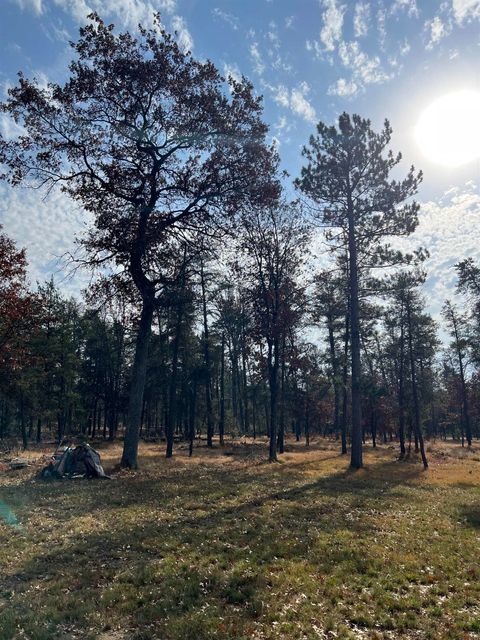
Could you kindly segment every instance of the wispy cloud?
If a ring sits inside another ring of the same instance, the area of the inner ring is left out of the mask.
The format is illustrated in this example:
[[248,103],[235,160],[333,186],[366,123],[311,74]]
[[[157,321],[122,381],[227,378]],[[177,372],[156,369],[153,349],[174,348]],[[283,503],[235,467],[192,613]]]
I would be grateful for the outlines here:
[[37,190],[23,188],[11,189],[5,184],[0,184],[0,196],[2,203],[2,222],[6,233],[14,239],[20,247],[26,247],[30,280],[34,283],[48,279],[53,275],[65,293],[78,294],[80,289],[86,286],[89,276],[86,272],[78,272],[73,280],[67,277],[71,270],[65,267],[65,261],[61,258],[67,252],[72,253],[76,250],[74,239],[82,234],[86,225],[91,222],[90,216],[83,211],[79,205],[75,203],[59,190],[54,191],[44,200],[45,193]]
[[290,89],[282,84],[275,86],[265,85],[271,90],[274,101],[281,106],[285,108],[289,108],[292,112],[309,122],[316,122],[316,113],[314,108],[307,97],[310,91],[310,87],[306,82],[302,82],[297,87]]
[[194,42],[192,37],[188,29],[184,18],[178,15],[174,15],[172,21],[172,26],[175,31],[177,35],[178,44],[183,51],[192,51],[194,47]]
[[259,46],[258,42],[255,41],[251,43],[249,50],[252,63],[254,69],[256,73],[260,76],[262,76],[265,70],[265,65],[262,57],[260,53]]
[[352,71],[353,81],[357,84],[359,88],[366,85],[382,83],[392,78],[393,74],[387,72],[382,68],[381,59],[377,56],[370,57],[360,49],[360,44],[356,41],[351,42],[342,42],[339,47],[338,53],[341,61],[344,66]]
[[349,97],[355,95],[359,90],[359,86],[353,81],[348,81],[343,78],[339,78],[334,84],[330,85],[327,91],[329,95],[336,95],[340,97]]
[[237,82],[240,82],[242,78],[242,75],[238,66],[234,63],[235,64],[223,63],[223,74],[226,79],[231,78]]
[[443,22],[439,16],[435,16],[432,20],[426,22],[425,27],[429,34],[429,40],[426,46],[426,48],[430,50],[434,48],[440,41],[450,33],[451,27],[447,23]]
[[0,134],[8,141],[16,138],[21,135],[25,134],[25,129],[17,124],[15,122],[13,119],[5,114],[0,114]]
[[[147,25],[151,23],[155,12],[173,14],[176,9],[176,0],[50,0],[53,4],[71,15],[79,23],[85,22],[87,15],[93,11],[98,12],[100,16],[114,19],[123,27],[135,29],[139,23]],[[11,0],[23,9],[30,10],[38,15],[45,14],[48,8],[47,0]]]
[[462,24],[466,21],[478,18],[480,18],[480,0],[453,0],[452,6],[454,17],[458,24]]
[[390,11],[393,15],[394,13],[405,11],[409,17],[419,17],[419,10],[417,5],[416,0],[395,0],[391,5]]
[[44,7],[42,0],[13,0],[22,10],[26,9],[28,10],[32,10],[35,14],[40,15],[43,13]]
[[355,37],[362,37],[367,35],[369,27],[370,11],[370,7],[369,3],[363,2],[359,2],[355,5],[354,18],[354,31]]
[[325,9],[323,16],[323,26],[320,32],[320,40],[323,44],[326,51],[334,51],[337,42],[341,40],[344,17],[345,7],[337,5],[336,0],[323,0],[323,5]]
[[238,17],[219,8],[215,7],[212,11],[212,15],[216,18],[223,21],[231,26],[233,30],[237,31],[239,27],[239,21]]
[[480,194],[475,184],[470,182],[462,187],[454,187],[446,191],[441,198],[422,203],[419,216],[419,225],[413,235],[401,243],[405,249],[411,249],[415,246],[423,246],[428,248],[430,255],[425,264],[428,275],[426,285],[432,314],[438,316],[444,300],[451,296],[456,282],[455,264],[464,257],[470,256],[480,261],[480,250],[477,239],[480,235]]

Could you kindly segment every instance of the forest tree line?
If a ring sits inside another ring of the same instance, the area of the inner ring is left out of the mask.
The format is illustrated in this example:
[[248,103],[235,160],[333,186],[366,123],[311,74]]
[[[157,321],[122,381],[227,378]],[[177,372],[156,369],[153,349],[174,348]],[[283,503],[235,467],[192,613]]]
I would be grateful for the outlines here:
[[480,434],[478,378],[480,363],[479,343],[480,267],[468,256],[456,266],[461,305],[446,301],[442,316],[452,344],[443,348],[423,295],[425,249],[403,252],[397,240],[415,233],[420,206],[413,200],[423,176],[412,167],[401,181],[390,176],[402,159],[390,151],[392,130],[387,120],[377,133],[368,119],[343,113],[334,127],[320,122],[304,148],[295,185],[297,199],[291,200],[276,147],[268,143],[268,129],[262,119],[262,102],[247,79],[222,78],[212,62],[198,62],[159,26],[121,35],[92,13],[76,44],[67,82],[45,86],[21,76],[0,108],[23,129],[20,139],[0,139],[1,176],[13,186],[29,185],[44,189],[61,189],[93,216],[93,223],[80,241],[74,260],[97,275],[82,298],[66,298],[53,280],[32,288],[27,279],[27,255],[2,232],[0,236],[0,440],[21,439],[23,446],[53,438],[59,443],[77,436],[124,440],[122,466],[137,467],[138,438],[164,440],[167,457],[173,456],[177,441],[188,442],[191,454],[200,437],[209,446],[233,436],[268,436],[270,461],[284,451],[285,436],[290,433],[307,442],[314,433],[338,439],[342,454],[350,450],[352,467],[362,467],[362,443],[397,441],[402,459],[414,448],[428,467],[423,437],[455,437],[469,445]]

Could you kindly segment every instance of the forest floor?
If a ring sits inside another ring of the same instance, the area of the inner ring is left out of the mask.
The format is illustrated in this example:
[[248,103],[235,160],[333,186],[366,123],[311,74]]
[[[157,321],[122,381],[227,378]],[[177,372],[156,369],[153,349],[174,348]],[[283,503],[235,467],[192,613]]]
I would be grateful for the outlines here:
[[266,464],[266,442],[229,442],[225,449],[198,447],[190,460],[182,448],[172,460],[165,460],[160,445],[142,444],[139,472],[114,471],[121,445],[99,446],[106,471],[112,470],[112,481],[43,481],[36,478],[37,467],[0,473],[0,639],[124,640],[337,639],[453,639],[480,638],[480,448],[464,449],[457,443],[429,443],[430,469],[424,472],[419,461],[397,462],[397,447],[365,448],[365,468],[355,473],[348,470],[348,457],[339,455],[337,443],[318,439],[308,448],[290,440],[279,464]]

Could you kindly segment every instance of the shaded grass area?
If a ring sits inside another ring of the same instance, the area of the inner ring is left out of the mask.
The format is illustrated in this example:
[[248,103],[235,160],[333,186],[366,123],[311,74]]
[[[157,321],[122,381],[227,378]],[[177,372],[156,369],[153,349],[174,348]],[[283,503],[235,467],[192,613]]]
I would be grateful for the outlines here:
[[[320,442],[309,450],[291,442],[281,464],[270,465],[262,462],[265,444],[236,446],[227,458],[220,449],[199,451],[193,461],[182,455],[167,462],[155,445],[143,445],[140,472],[119,472],[111,483],[80,480],[55,483],[37,482],[29,471],[0,475],[0,498],[12,521],[0,520],[0,640],[23,638],[38,640],[75,638],[109,640],[150,640],[364,638],[480,638],[480,464],[474,453],[458,458],[455,446],[432,452],[431,469],[423,473],[420,463],[398,463],[393,448],[366,451],[367,468],[357,473],[348,472],[348,460],[338,455],[334,443]],[[118,447],[103,451],[108,467],[118,458]]]

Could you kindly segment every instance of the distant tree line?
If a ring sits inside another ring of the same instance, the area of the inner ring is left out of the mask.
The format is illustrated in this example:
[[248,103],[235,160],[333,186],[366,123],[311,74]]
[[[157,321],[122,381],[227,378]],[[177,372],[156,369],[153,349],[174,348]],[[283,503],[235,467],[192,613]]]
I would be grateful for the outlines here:
[[303,165],[295,182],[298,200],[287,201],[276,148],[268,144],[261,103],[248,80],[223,79],[211,62],[200,62],[180,49],[173,38],[159,27],[140,30],[139,35],[119,34],[93,13],[73,47],[75,56],[66,84],[44,87],[22,75],[0,108],[22,128],[20,139],[0,139],[1,176],[11,184],[62,190],[93,216],[93,223],[80,241],[78,261],[97,275],[82,299],[66,299],[53,281],[29,287],[26,257],[4,233],[0,233],[0,440],[21,439],[24,447],[52,438],[60,443],[75,436],[123,440],[122,466],[136,468],[139,438],[163,440],[167,457],[173,456],[177,441],[187,442],[191,454],[200,437],[210,447],[233,436],[269,436],[269,460],[284,452],[286,434],[309,443],[312,434],[337,438],[342,454],[350,451],[352,468],[362,467],[362,444],[397,441],[401,459],[417,450],[428,467],[423,437],[454,437],[469,445],[480,432],[478,325],[480,298],[480,268],[469,257],[458,264],[459,292],[467,298],[469,310],[460,312],[452,302],[445,302],[444,319],[453,343],[443,352],[421,291],[426,250],[402,252],[394,239],[414,233],[420,207],[413,199],[423,176],[412,167],[403,180],[389,177],[402,158],[390,151],[391,128],[387,120],[379,133],[374,131],[369,120],[343,113],[334,127],[320,122],[303,151]]

